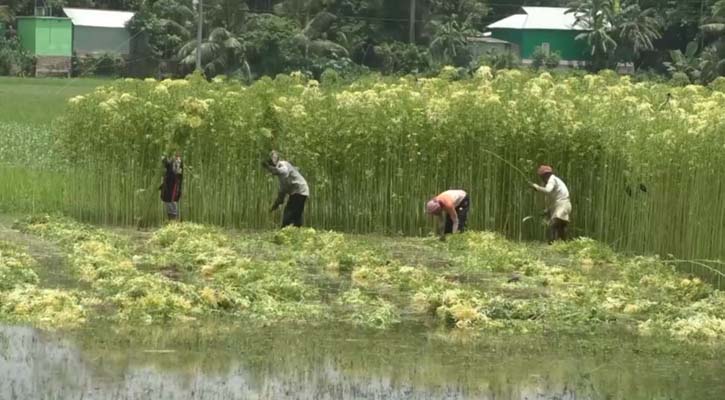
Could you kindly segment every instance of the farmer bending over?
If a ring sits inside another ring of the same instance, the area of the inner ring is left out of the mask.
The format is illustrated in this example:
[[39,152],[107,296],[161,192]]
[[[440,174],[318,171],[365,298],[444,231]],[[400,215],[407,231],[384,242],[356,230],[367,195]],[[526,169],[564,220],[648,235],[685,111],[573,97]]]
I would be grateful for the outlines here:
[[163,158],[162,163],[165,169],[164,177],[159,188],[161,192],[161,199],[164,203],[167,215],[170,221],[177,220],[179,216],[179,211],[178,202],[181,198],[183,177],[183,163],[180,152],[177,151],[174,158]]
[[426,206],[426,212],[430,215],[438,216],[441,220],[441,224],[439,232],[441,240],[444,240],[446,234],[456,233],[464,231],[470,203],[468,194],[462,190],[449,190],[440,194],[429,201]]
[[572,208],[568,189],[565,183],[558,177],[553,174],[553,168],[547,165],[543,165],[538,168],[537,173],[545,186],[541,186],[532,182],[531,185],[534,189],[547,195],[548,199],[548,206],[546,212],[549,217],[548,239],[550,243],[557,240],[567,240],[567,229]]
[[309,190],[307,182],[297,169],[293,165],[287,161],[279,160],[278,154],[274,151],[272,151],[268,160],[262,163],[264,168],[268,170],[272,175],[276,175],[279,180],[279,190],[277,199],[272,206],[271,211],[277,210],[279,206],[285,202],[285,197],[289,196],[288,200],[283,213],[282,227],[293,225],[297,227],[301,227],[303,223],[303,214],[306,201],[309,195]]

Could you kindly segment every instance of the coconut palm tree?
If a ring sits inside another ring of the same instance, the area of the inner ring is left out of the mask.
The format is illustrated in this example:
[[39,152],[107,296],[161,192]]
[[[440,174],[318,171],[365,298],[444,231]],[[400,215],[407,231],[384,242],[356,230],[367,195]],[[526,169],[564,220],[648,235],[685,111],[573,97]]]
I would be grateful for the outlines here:
[[199,45],[195,39],[188,42],[179,50],[178,54],[181,64],[190,67],[195,65],[197,46],[201,50],[202,68],[207,76],[211,76],[233,72],[244,64],[244,47],[240,41],[232,34],[224,28],[219,27],[212,30],[208,38]]
[[275,13],[297,19],[302,26],[307,25],[310,21],[319,12],[325,9],[326,6],[332,4],[333,2],[329,0],[285,0],[273,6]]

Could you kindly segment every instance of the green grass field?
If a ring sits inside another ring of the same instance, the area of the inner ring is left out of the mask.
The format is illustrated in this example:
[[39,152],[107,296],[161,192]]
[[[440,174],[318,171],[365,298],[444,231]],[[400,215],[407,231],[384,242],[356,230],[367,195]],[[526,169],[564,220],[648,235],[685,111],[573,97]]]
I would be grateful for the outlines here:
[[11,122],[35,125],[49,123],[54,119],[62,114],[65,109],[67,99],[74,96],[90,92],[96,87],[109,81],[106,80],[90,79],[26,78],[18,78],[0,77],[0,122]]

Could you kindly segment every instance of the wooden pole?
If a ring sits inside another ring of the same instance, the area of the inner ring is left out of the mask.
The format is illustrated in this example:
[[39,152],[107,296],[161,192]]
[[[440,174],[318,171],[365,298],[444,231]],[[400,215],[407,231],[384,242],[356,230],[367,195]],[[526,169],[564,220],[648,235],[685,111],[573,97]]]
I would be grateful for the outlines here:
[[409,42],[412,44],[416,43],[415,42],[415,32],[416,10],[416,4],[417,0],[411,0],[410,7],[410,19],[409,38]]
[[198,0],[198,18],[197,37],[196,60],[196,71],[202,71],[201,62],[201,51],[202,37],[203,15],[203,0]]

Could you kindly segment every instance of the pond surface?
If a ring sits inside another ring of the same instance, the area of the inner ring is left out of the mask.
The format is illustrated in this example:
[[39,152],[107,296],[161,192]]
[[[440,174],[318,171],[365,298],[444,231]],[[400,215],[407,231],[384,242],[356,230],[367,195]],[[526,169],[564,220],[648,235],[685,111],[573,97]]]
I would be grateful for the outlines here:
[[228,330],[214,343],[207,343],[208,331],[192,328],[179,332],[169,329],[148,330],[139,343],[133,344],[117,332],[101,329],[70,334],[47,333],[26,327],[0,326],[0,399],[7,399],[316,399],[725,399],[725,365],[720,357],[697,357],[690,355],[638,355],[638,343],[623,345],[616,340],[527,340],[514,344],[504,338],[452,344],[450,336],[423,335],[413,328],[381,333],[362,332],[329,328],[306,329]]

